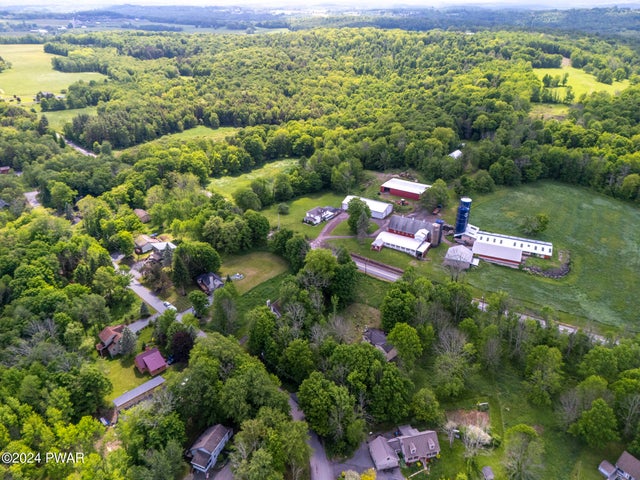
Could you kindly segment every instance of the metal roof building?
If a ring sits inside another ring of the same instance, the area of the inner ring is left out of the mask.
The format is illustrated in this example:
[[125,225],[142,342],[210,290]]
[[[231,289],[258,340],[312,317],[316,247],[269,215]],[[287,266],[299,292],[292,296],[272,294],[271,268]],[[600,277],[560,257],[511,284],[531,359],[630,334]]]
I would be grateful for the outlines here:
[[430,246],[430,244],[427,240],[428,232],[422,230],[416,233],[416,238],[413,238],[388,232],[381,232],[376,238],[372,244],[372,248],[379,251],[381,248],[385,247],[407,253],[418,258],[422,258],[426,253]]
[[342,201],[342,209],[346,211],[349,203],[353,198],[357,198],[367,204],[372,214],[372,218],[381,219],[385,218],[392,213],[393,209],[393,205],[389,203],[372,200],[367,198],[349,195]]
[[113,400],[116,410],[122,410],[134,405],[151,396],[153,392],[163,384],[165,383],[165,379],[161,376],[158,376],[127,392]]
[[398,178],[392,178],[381,185],[380,190],[381,193],[388,193],[395,196],[410,198],[416,200],[420,199],[420,197],[425,191],[431,187],[431,185],[423,184],[409,181]]
[[473,243],[473,254],[486,261],[515,268],[519,267],[522,261],[522,250],[514,247],[477,240]]
[[482,231],[478,231],[475,235],[476,241],[478,241],[520,249],[524,254],[537,256],[545,258],[550,258],[553,254],[553,243],[529,239],[518,237],[499,234]]

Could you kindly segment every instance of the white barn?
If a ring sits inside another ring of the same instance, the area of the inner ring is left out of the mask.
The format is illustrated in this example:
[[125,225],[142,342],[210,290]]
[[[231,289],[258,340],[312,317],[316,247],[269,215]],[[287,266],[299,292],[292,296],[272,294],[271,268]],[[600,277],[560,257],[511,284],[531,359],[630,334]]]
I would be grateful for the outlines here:
[[482,231],[478,231],[475,236],[476,240],[487,243],[506,246],[519,249],[526,255],[531,255],[546,258],[551,258],[553,254],[553,243],[517,237],[493,233]]
[[393,205],[389,203],[372,200],[367,198],[350,195],[345,197],[342,203],[342,208],[345,212],[348,208],[348,204],[354,197],[359,199],[368,205],[370,210],[371,210],[372,218],[379,219],[383,219],[392,213],[393,209]]
[[371,246],[373,249],[378,251],[385,247],[407,253],[417,258],[423,258],[431,244],[427,240],[428,232],[424,230],[420,230],[416,234],[415,238],[413,238],[388,232],[381,232],[374,241]]

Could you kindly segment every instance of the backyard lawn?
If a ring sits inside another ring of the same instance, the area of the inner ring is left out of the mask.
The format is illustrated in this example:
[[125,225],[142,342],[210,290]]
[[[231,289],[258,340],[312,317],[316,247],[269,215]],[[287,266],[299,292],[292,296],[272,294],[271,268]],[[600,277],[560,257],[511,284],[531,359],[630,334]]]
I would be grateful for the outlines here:
[[288,228],[296,232],[301,233],[310,239],[315,239],[324,227],[326,223],[321,223],[315,227],[302,222],[307,211],[317,207],[331,206],[332,207],[341,208],[341,203],[344,198],[344,195],[329,192],[313,194],[288,202],[289,208],[289,213],[285,215],[278,214],[276,204],[260,212],[266,216],[272,227]]
[[280,257],[269,252],[261,252],[258,251],[240,255],[224,257],[222,262],[221,273],[223,280],[228,275],[239,273],[245,276],[242,279],[233,281],[238,293],[243,294],[260,284],[280,274],[288,271],[289,267],[286,261]]
[[109,402],[128,391],[142,384],[152,378],[147,374],[142,374],[135,368],[133,356],[127,359],[117,358],[99,358],[97,364],[101,372],[106,375],[113,385],[113,391],[105,397],[105,401]]

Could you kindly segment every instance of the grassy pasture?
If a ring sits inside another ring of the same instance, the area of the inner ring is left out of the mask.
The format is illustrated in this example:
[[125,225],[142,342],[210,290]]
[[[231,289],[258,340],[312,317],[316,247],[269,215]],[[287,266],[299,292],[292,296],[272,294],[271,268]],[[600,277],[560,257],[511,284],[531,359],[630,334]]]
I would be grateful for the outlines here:
[[92,72],[80,73],[64,73],[53,70],[51,63],[52,54],[44,53],[42,45],[0,45],[0,56],[12,63],[12,68],[0,73],[0,97],[10,99],[15,95],[22,98],[24,104],[30,104],[38,91],[47,91],[57,94],[74,82],[81,80],[88,82],[92,80],[101,81],[107,77],[101,74]]
[[221,141],[237,132],[240,128],[232,127],[222,127],[215,129],[202,125],[186,130],[182,132],[171,134],[164,136],[160,139],[153,141],[158,142],[163,142],[167,140],[190,140],[196,138],[209,138],[217,141]]
[[232,199],[232,194],[236,191],[242,188],[248,188],[253,180],[260,178],[273,178],[278,174],[286,171],[296,165],[298,159],[285,159],[265,164],[262,168],[255,169],[250,172],[236,176],[228,176],[212,179],[208,186],[208,190],[214,191],[221,194],[228,199]]
[[243,274],[245,278],[233,281],[236,288],[241,295],[247,292],[262,283],[289,270],[287,262],[280,257],[269,252],[261,252],[257,251],[242,255],[224,257],[222,264],[221,272],[223,279],[228,275],[239,273]]
[[[625,89],[629,86],[629,81],[625,80],[621,82],[614,81],[611,85],[597,82],[595,76],[585,72],[583,70],[568,66],[564,66],[561,68],[543,68],[533,69],[535,74],[541,79],[547,74],[553,77],[559,76],[562,77],[565,73],[569,73],[567,85],[572,87],[576,100],[583,94],[590,94],[594,92],[606,92],[612,94],[619,92]],[[561,100],[564,99],[566,89],[562,87],[558,87],[551,90],[557,91]]]
[[630,205],[585,189],[551,182],[541,182],[516,189],[501,189],[489,195],[474,198],[469,221],[485,230],[514,235],[522,235],[518,228],[519,221],[523,216],[545,211],[550,217],[550,224],[541,239],[554,242],[554,258],[562,250],[569,251],[571,258],[571,273],[562,279],[554,280],[533,276],[524,272],[481,262],[480,266],[469,273],[466,278],[471,285],[483,291],[506,290],[516,302],[534,309],[547,305],[557,312],[561,320],[584,326],[597,326],[600,330],[628,328],[638,332],[637,313],[640,309],[640,299],[634,294],[640,287],[640,240],[637,235],[640,228],[640,210]]
[[87,108],[44,112],[43,114],[48,119],[50,127],[54,130],[60,132],[62,131],[65,124],[72,121],[73,118],[81,114],[96,115],[97,111],[97,107],[85,107]]

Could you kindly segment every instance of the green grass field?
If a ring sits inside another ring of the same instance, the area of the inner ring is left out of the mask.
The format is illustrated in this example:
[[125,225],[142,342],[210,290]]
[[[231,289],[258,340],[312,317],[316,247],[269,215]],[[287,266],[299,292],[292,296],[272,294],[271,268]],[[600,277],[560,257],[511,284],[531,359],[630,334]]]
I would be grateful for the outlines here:
[[[345,220],[336,226],[330,234],[336,236],[348,236],[353,235],[350,229],[347,221]],[[366,232],[371,235],[375,231],[380,227],[375,223],[371,221]]]
[[245,293],[264,282],[276,276],[288,271],[289,267],[286,261],[280,257],[269,252],[253,252],[243,255],[224,257],[222,264],[221,273],[224,278],[235,273],[240,273],[244,275],[243,279],[234,281],[237,291],[241,294]]
[[62,132],[63,127],[66,123],[71,122],[74,117],[81,114],[96,115],[97,111],[97,107],[88,107],[80,109],[65,110],[45,112],[44,113],[49,122],[50,127],[55,131]]
[[101,81],[107,77],[101,74],[92,72],[82,73],[65,73],[52,70],[51,59],[54,55],[44,53],[42,45],[19,45],[0,45],[0,56],[12,63],[12,68],[0,73],[0,97],[8,100],[15,95],[22,98],[22,104],[31,104],[36,94],[40,91],[47,91],[57,94],[74,82],[81,80],[88,81],[92,80]]
[[638,332],[637,313],[640,309],[640,299],[634,294],[640,287],[640,240],[637,234],[640,229],[640,210],[630,205],[585,189],[549,182],[541,182],[514,189],[501,189],[488,196],[474,197],[469,222],[488,231],[513,235],[522,235],[518,228],[518,222],[523,216],[545,211],[550,217],[550,225],[540,239],[554,242],[554,257],[563,249],[571,254],[571,273],[561,280],[553,280],[531,275],[524,272],[481,262],[480,266],[467,274],[466,279],[473,286],[482,291],[505,290],[518,303],[536,310],[546,304],[559,313],[561,320],[585,326],[596,326],[601,330],[626,328]]
[[[606,92],[612,94],[619,92],[625,89],[629,86],[629,81],[625,80],[621,82],[614,81],[611,85],[597,82],[595,76],[587,73],[582,70],[568,66],[564,66],[561,68],[547,68],[533,69],[535,74],[541,79],[547,74],[553,77],[559,76],[562,77],[565,73],[569,74],[567,85],[572,87],[577,101],[581,95],[596,92]],[[566,88],[559,87],[551,90],[557,91],[561,101],[564,97]]]
[[199,126],[185,130],[182,132],[171,134],[164,136],[160,139],[153,141],[158,142],[176,140],[188,140],[196,138],[209,138],[215,141],[223,141],[226,137],[231,136],[237,132],[240,128],[232,127],[222,127],[215,129],[206,126],[200,125]]
[[260,212],[267,217],[272,227],[288,228],[304,235],[310,239],[315,239],[324,227],[325,223],[313,226],[301,222],[307,211],[315,207],[319,207],[330,206],[340,208],[344,195],[328,192],[323,193],[314,194],[291,201],[287,202],[290,208],[288,215],[278,215],[276,204]]
[[221,194],[228,199],[232,199],[232,194],[242,188],[248,188],[253,180],[260,178],[273,178],[281,172],[285,172],[295,166],[298,160],[296,159],[285,159],[266,164],[262,167],[247,173],[236,176],[226,176],[212,179],[208,186],[208,190],[214,191]]
[[100,371],[106,375],[113,385],[113,391],[105,397],[106,402],[110,402],[117,397],[149,380],[151,376],[140,374],[135,367],[133,358],[123,359],[117,357],[112,359],[108,358],[99,358],[97,364]]

